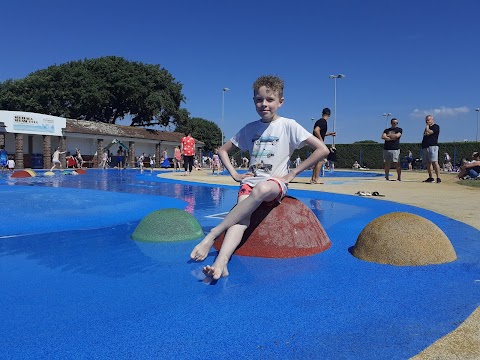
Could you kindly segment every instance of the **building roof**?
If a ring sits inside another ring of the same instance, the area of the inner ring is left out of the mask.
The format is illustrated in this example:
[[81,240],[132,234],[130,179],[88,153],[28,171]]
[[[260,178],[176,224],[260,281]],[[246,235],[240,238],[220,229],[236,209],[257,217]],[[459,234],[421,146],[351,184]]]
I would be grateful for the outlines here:
[[[184,136],[184,134],[179,132],[172,132],[136,127],[125,126],[100,122],[82,120],[66,119],[66,127],[63,133],[72,133],[119,137],[138,139],[143,139],[174,142],[179,143]],[[203,145],[203,142],[197,141],[197,143]]]

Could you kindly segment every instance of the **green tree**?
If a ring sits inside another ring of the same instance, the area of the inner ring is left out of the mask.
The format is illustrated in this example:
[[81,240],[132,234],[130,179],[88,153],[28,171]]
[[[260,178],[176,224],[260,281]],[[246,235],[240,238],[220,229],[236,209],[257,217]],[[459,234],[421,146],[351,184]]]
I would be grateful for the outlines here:
[[110,56],[93,59],[88,59],[51,66],[33,73],[22,79],[16,80],[8,80],[0,84],[0,108],[7,110],[26,111],[42,113],[76,119],[91,120],[112,123],[127,116],[131,119],[131,126],[168,125],[172,123],[184,123],[188,118],[188,111],[179,107],[186,100],[182,92],[182,84],[176,81],[170,73],[159,65],[154,65],[128,61],[120,57]]
[[184,133],[187,129],[191,131],[192,136],[196,139],[201,141],[205,143],[204,150],[207,151],[211,151],[215,148],[221,146],[221,130],[217,124],[212,121],[207,120],[200,118],[190,118],[189,120],[181,124],[176,127],[175,131]]

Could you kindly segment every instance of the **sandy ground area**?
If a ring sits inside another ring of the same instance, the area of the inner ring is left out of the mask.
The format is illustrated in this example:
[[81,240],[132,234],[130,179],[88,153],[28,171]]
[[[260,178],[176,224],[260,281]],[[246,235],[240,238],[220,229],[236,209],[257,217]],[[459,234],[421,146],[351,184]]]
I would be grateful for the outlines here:
[[[372,192],[377,191],[386,197],[376,197],[380,201],[387,200],[416,206],[440,213],[474,227],[480,230],[479,202],[480,196],[480,188],[463,186],[458,184],[454,174],[448,173],[441,173],[441,184],[421,182],[428,177],[425,171],[403,171],[402,176],[402,181],[386,181],[384,177],[366,178],[322,178],[323,184],[309,184],[309,178],[298,177],[289,185],[289,189],[296,189],[327,192],[352,195],[360,191]],[[480,306],[471,316],[454,331],[436,342],[416,356],[414,360],[435,359],[480,359]],[[183,172],[162,174],[167,178],[200,182],[233,185],[237,183],[228,175],[212,176],[209,170],[194,171],[189,177],[183,176]],[[397,179],[395,174],[391,179]]]

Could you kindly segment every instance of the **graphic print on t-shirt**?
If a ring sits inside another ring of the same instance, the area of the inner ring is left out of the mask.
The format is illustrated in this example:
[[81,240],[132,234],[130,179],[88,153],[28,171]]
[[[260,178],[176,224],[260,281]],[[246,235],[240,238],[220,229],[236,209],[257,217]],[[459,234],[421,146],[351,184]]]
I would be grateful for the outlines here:
[[272,150],[277,144],[277,142],[281,139],[277,136],[268,135],[260,134],[255,134],[252,140],[253,143],[252,158],[256,160],[256,162],[250,164],[249,170],[254,174],[257,175],[257,170],[262,170],[266,173],[270,174],[273,166],[268,160],[273,157],[276,153]]
[[260,136],[256,139],[254,139],[254,143],[257,145],[259,145],[262,143],[271,143],[272,145],[276,145],[279,139],[279,137],[275,136]]

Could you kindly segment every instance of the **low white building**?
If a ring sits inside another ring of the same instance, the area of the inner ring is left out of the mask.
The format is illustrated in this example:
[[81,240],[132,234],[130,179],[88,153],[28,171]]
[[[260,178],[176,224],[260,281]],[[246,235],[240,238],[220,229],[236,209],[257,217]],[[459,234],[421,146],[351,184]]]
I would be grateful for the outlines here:
[[[155,155],[155,167],[159,167],[165,149],[169,158],[173,157],[175,146],[180,146],[180,142],[184,134],[136,127],[131,127],[92,121],[76,120],[35,113],[0,110],[0,145],[4,145],[7,152],[14,157],[16,168],[51,168],[51,156],[57,147],[62,151],[66,151],[75,156],[76,148],[80,150],[86,166],[95,168],[101,160],[104,151],[109,151],[114,159],[117,154],[118,147],[123,145],[128,148],[127,163],[129,167],[136,167],[136,158],[145,153],[147,157]],[[204,143],[197,141],[196,146],[199,157]],[[66,154],[62,154],[61,159],[65,165]]]

